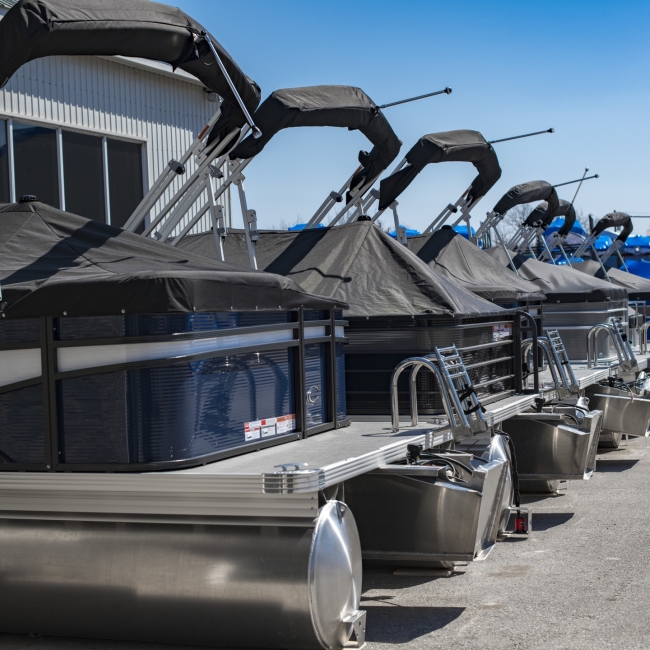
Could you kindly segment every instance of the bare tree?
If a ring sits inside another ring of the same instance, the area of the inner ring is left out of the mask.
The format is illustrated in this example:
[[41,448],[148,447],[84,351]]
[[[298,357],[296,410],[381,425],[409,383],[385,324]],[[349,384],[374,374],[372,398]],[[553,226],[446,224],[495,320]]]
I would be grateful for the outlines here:
[[576,208],[576,219],[578,223],[582,226],[586,233],[590,233],[589,215],[585,215],[583,210]]
[[508,242],[533,210],[533,207],[527,204],[522,204],[514,207],[505,214],[498,227],[500,235],[506,243]]
[[[281,219],[280,224],[278,230],[287,230],[292,227],[301,223],[301,218],[299,214],[298,216],[291,221],[287,221],[286,219]],[[273,224],[270,229],[272,230],[276,230],[275,224]]]

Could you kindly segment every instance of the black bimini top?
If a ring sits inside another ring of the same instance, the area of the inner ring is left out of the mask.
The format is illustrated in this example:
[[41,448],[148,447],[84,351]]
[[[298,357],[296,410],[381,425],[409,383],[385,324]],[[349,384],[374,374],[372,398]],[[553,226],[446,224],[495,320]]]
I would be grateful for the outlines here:
[[[226,99],[228,111],[237,127],[244,124],[244,116],[202,33],[206,31],[204,27],[177,8],[147,0],[20,0],[0,22],[0,86],[4,85],[21,66],[36,58],[54,55],[118,55],[144,58],[168,63],[195,76],[209,89]],[[249,112],[253,113],[261,98],[259,87],[245,75],[233,59],[212,36],[214,46]]]
[[633,231],[633,225],[631,217],[627,213],[617,212],[607,214],[596,223],[593,229],[593,234],[598,235],[611,228],[622,227],[623,229],[616,239],[625,242],[629,236]]
[[[650,300],[650,280],[634,274],[614,268],[607,269],[607,275],[613,284],[623,288],[627,291],[629,300]],[[579,263],[572,264],[574,269],[586,273],[590,276],[606,281],[607,278],[601,266],[597,261],[591,260]]]
[[406,155],[407,166],[381,181],[379,209],[387,208],[410,184],[426,165],[434,163],[458,161],[472,163],[478,171],[478,176],[473,180],[469,192],[470,200],[475,201],[485,195],[499,179],[502,172],[494,149],[477,130],[456,130],[425,135],[416,143]]
[[536,223],[540,223],[542,227],[546,228],[551,225],[552,221],[557,217],[565,216],[564,224],[558,229],[558,234],[565,237],[570,233],[571,229],[575,223],[577,216],[573,204],[560,198],[558,208],[552,217],[548,202],[544,201],[535,208],[528,217],[526,222]]
[[0,284],[5,307],[3,316],[9,318],[48,316],[82,316],[221,311],[292,310],[302,306],[313,309],[344,308],[345,304],[305,293],[294,281],[282,276],[239,268],[203,258],[142,236],[58,210],[37,202],[6,205],[0,208]]
[[331,126],[361,131],[374,146],[370,153],[364,152],[359,153],[359,160],[363,167],[355,176],[350,184],[351,188],[374,181],[396,157],[401,147],[401,143],[383,114],[363,90],[350,86],[325,85],[277,90],[272,93],[260,106],[253,117],[255,123],[262,131],[263,136],[256,140],[251,134],[230,153],[230,158],[250,158],[258,154],[276,133],[285,128]]
[[[267,271],[287,276],[299,283],[305,290],[346,302],[351,305],[344,315],[351,317],[411,315],[479,316],[503,313],[502,309],[457,285],[428,266],[409,250],[368,221],[358,221],[341,226],[295,232],[279,231],[262,231],[256,246],[256,253],[259,267]],[[230,230],[225,241],[225,255],[228,262],[248,266],[248,254],[243,233]],[[183,238],[179,245],[203,256],[215,257],[215,241],[212,233]]]
[[546,207],[545,212],[533,210],[524,223],[529,226],[536,227],[547,227],[558,213],[559,205],[559,199],[555,188],[545,181],[532,181],[512,187],[493,208],[493,212],[503,215],[515,206],[538,201],[546,201]]
[[[604,302],[614,300],[626,300],[628,296],[626,290],[622,288],[605,281],[592,277],[572,268],[545,263],[513,252],[509,252],[520,276],[533,283],[544,292],[549,302],[569,303],[578,302]],[[501,247],[486,250],[486,253],[503,266],[509,267],[509,259]]]
[[453,230],[452,226],[443,226],[441,229],[430,235],[408,237],[408,246],[416,255],[435,270],[449,278],[457,284],[487,300],[499,303],[513,303],[529,300],[544,300],[544,295],[536,285],[518,276],[512,271],[501,266],[475,245]]

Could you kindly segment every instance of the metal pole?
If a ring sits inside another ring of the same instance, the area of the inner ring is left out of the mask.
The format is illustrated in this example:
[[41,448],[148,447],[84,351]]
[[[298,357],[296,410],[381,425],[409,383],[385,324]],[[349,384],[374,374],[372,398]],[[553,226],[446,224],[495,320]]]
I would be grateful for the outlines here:
[[452,93],[451,87],[446,87],[445,89],[422,95],[386,104],[376,107],[380,110],[386,108],[430,97],[442,94],[446,94],[448,95]]
[[598,173],[594,175],[589,177],[585,177],[578,179],[554,185],[552,186],[555,188],[567,185],[569,184],[578,183],[582,184],[583,181],[592,179],[596,178],[600,178],[599,177]]
[[585,168],[585,170],[583,174],[583,176],[579,183],[573,198],[572,197],[571,204],[573,205],[581,188],[583,182],[589,169],[590,168]]
[[226,80],[238,103],[251,129],[254,138],[259,139],[262,135],[261,130],[256,126],[241,97],[215,48],[210,36],[206,31],[202,31],[201,34],[208,44],[219,67]]
[[554,128],[551,128],[546,130],[510,137],[489,141],[488,140],[488,144],[492,144],[507,141],[523,138],[529,137],[541,134],[548,133],[554,133]]

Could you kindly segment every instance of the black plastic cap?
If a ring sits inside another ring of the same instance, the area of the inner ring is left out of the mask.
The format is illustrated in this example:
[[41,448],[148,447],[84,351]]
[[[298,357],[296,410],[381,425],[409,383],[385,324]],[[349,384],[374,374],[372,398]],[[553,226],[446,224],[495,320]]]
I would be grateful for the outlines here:
[[34,202],[38,201],[37,197],[35,195],[27,194],[25,195],[24,195],[19,199],[19,203],[23,203]]

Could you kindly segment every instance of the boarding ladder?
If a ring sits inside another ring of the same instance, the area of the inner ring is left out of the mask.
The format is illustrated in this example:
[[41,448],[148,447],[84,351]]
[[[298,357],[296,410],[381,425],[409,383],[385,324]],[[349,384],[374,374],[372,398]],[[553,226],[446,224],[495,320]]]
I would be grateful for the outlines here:
[[399,419],[398,380],[403,371],[410,370],[409,390],[411,418],[411,426],[418,426],[417,390],[416,385],[417,375],[422,368],[429,369],[437,379],[444,410],[454,437],[458,439],[489,430],[484,415],[485,409],[480,403],[473,387],[465,366],[455,346],[448,348],[435,348],[435,353],[424,357],[412,357],[404,360],[397,365],[391,376],[391,402],[392,428],[395,433],[400,429]]
[[595,345],[598,334],[603,330],[611,339],[618,358],[619,364],[622,370],[632,370],[636,368],[638,364],[630,344],[622,322],[622,320],[611,317],[609,323],[604,323],[593,326],[589,331],[587,335],[587,367],[591,368],[599,365]]
[[558,330],[547,330],[547,336],[542,339],[548,341],[549,347],[557,368],[564,388],[571,394],[577,394],[579,391],[579,386],[577,381],[564,344]]
[[468,419],[470,428],[475,432],[487,431],[487,425],[484,415],[486,410],[480,402],[461,356],[455,345],[444,348],[434,347],[434,354],[428,358],[435,358],[457,409],[463,413]]
[[628,369],[632,369],[637,366],[637,361],[633,351],[622,319],[613,317],[611,317],[610,322],[616,338],[625,358],[628,363],[629,367]]

